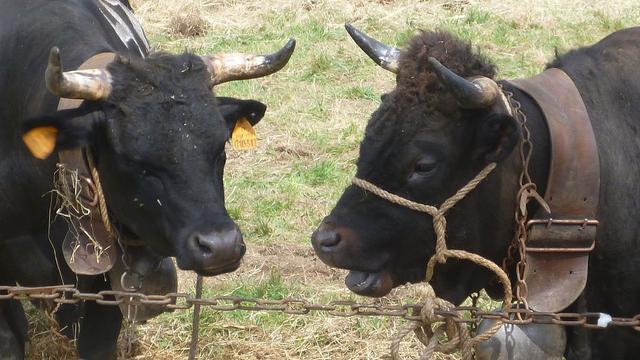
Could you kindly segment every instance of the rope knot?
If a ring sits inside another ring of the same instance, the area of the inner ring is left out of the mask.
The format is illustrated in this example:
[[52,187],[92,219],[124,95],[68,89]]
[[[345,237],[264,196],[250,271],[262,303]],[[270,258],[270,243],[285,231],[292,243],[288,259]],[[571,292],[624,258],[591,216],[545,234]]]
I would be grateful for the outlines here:
[[419,297],[423,305],[420,312],[421,319],[424,324],[430,324],[437,321],[441,320],[441,317],[435,315],[436,301],[436,296],[434,291],[431,285],[427,283],[423,283],[425,284],[419,288]]
[[[473,356],[473,349],[476,344],[487,339],[498,330],[501,325],[500,320],[489,330],[471,339],[466,325],[454,320],[462,318],[462,314],[458,312],[451,314],[454,305],[443,299],[436,297],[434,290],[428,283],[434,274],[434,268],[437,263],[445,263],[448,257],[452,257],[471,261],[496,273],[505,289],[505,306],[511,303],[511,285],[507,275],[503,270],[492,262],[478,255],[459,250],[448,250],[446,244],[446,231],[447,223],[445,215],[447,211],[479,185],[481,181],[487,177],[496,166],[494,162],[484,168],[481,172],[442,204],[439,208],[429,205],[417,203],[388,192],[365,180],[356,178],[352,180],[353,184],[382,198],[391,202],[432,216],[434,230],[436,237],[435,254],[428,260],[425,277],[425,285],[419,289],[423,304],[420,313],[421,320],[411,322],[400,328],[393,338],[390,347],[390,357],[394,360],[400,360],[399,349],[401,341],[412,332],[425,347],[418,360],[430,360],[435,352],[450,354],[460,348],[463,360],[471,360]],[[440,316],[435,314],[437,309],[449,312],[452,316]],[[440,344],[439,339],[446,334],[447,341]],[[434,329],[433,324],[440,322]]]

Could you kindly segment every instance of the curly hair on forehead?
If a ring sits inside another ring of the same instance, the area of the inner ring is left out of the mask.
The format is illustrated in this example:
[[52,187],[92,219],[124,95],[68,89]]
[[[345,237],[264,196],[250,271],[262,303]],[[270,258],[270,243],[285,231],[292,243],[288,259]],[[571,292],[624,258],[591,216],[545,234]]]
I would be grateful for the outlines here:
[[477,51],[473,51],[471,43],[460,39],[449,32],[440,30],[432,31],[421,30],[419,34],[413,37],[401,54],[397,75],[397,92],[396,100],[406,104],[413,104],[419,102],[431,104],[437,107],[454,104],[453,99],[444,88],[433,71],[428,61],[428,57],[433,57],[439,61],[445,66],[457,74],[464,77],[478,76],[479,75],[491,78],[495,77],[496,71],[495,66]]

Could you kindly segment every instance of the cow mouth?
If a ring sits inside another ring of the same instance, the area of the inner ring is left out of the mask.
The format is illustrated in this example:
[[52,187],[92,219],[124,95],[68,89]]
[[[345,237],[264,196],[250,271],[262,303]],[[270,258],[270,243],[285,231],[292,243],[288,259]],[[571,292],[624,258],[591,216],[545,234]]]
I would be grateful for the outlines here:
[[238,269],[241,263],[241,260],[238,260],[231,263],[216,267],[198,270],[193,270],[198,274],[202,276],[213,276],[222,274],[232,272]]
[[351,269],[345,279],[345,284],[350,290],[359,295],[371,297],[382,297],[388,294],[393,288],[393,280],[390,272],[386,271],[372,272],[367,272],[352,270]]

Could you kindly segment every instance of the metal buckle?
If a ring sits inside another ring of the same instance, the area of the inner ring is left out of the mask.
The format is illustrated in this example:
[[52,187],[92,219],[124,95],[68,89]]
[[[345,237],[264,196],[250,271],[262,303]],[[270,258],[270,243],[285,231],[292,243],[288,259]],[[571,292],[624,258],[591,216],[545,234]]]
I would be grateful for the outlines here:
[[[548,230],[553,226],[579,226],[578,231],[585,231],[589,227],[597,227],[599,223],[598,220],[592,219],[556,219],[551,218],[547,219],[533,219],[528,221],[526,225],[527,227],[527,231],[530,231],[533,226],[540,225],[544,225]],[[533,253],[572,253],[591,252],[595,247],[595,231],[594,233],[594,237],[589,246],[583,247],[570,247],[548,246],[526,246],[525,251]],[[534,241],[537,243],[540,241]]]

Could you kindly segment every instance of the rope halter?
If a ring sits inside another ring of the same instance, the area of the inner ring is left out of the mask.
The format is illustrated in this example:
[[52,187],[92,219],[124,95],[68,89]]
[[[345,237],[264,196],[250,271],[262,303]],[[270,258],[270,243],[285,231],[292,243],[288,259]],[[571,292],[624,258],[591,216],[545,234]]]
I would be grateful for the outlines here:
[[[436,263],[445,263],[447,258],[451,257],[470,261],[486,268],[495,273],[504,289],[503,307],[504,311],[511,306],[512,298],[512,289],[510,281],[506,273],[497,265],[491,261],[479,255],[462,250],[452,250],[447,248],[446,241],[446,212],[477,187],[496,167],[496,163],[490,163],[465,185],[452,196],[445,200],[439,208],[431,205],[418,203],[391,193],[365,180],[355,177],[352,180],[353,185],[372,193],[392,203],[420,212],[425,213],[433,217],[433,224],[436,240],[435,253],[427,262],[425,282],[431,281]],[[451,346],[436,345],[437,338],[443,333],[445,329],[450,330],[450,335],[454,332],[458,335],[452,345],[460,348],[463,352],[463,359],[470,359],[472,355],[471,348],[492,336],[502,325],[501,321],[497,321],[492,327],[483,333],[471,338],[466,332],[458,327],[455,332],[451,330],[452,325],[438,327],[429,340],[422,339],[419,330],[428,328],[431,333],[431,324],[438,320],[431,316],[423,315],[422,323],[412,324],[399,332],[392,343],[391,354],[392,359],[398,359],[398,349],[400,340],[413,330],[427,347],[419,359],[430,359],[434,351],[447,353],[452,351]],[[433,295],[426,296],[423,310],[433,309],[434,305],[450,308],[451,304]]]

